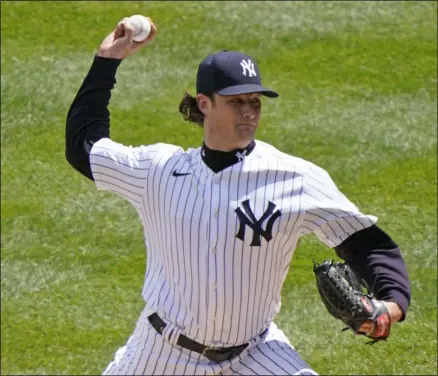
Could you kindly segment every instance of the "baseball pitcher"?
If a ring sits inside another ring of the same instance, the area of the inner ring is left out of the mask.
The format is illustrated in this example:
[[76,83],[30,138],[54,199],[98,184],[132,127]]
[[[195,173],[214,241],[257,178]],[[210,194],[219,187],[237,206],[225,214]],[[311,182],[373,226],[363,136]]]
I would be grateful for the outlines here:
[[[129,201],[137,212],[143,227],[147,254],[147,266],[142,294],[145,306],[127,343],[119,349],[104,371],[105,375],[313,375],[318,374],[298,353],[274,320],[280,309],[281,290],[300,237],[313,233],[344,261],[341,265],[331,262],[315,263],[318,287],[324,303],[331,314],[346,323],[347,327],[374,340],[388,339],[390,326],[405,319],[411,296],[409,279],[399,247],[377,224],[376,216],[362,213],[337,187],[326,171],[312,163],[284,153],[272,146],[255,138],[261,114],[263,96],[275,100],[279,93],[262,85],[260,70],[255,59],[241,52],[224,50],[212,53],[200,63],[197,71],[195,95],[185,94],[178,108],[184,119],[202,127],[203,137],[198,147],[186,149],[165,142],[129,148],[111,139],[108,107],[117,71],[127,57],[148,45],[158,34],[153,22],[149,37],[143,42],[134,42],[132,27],[122,22],[105,38],[93,59],[91,67],[69,109],[66,124],[66,158],[73,168],[93,182],[97,188],[111,191]],[[359,292],[362,281],[369,286],[369,291]]]

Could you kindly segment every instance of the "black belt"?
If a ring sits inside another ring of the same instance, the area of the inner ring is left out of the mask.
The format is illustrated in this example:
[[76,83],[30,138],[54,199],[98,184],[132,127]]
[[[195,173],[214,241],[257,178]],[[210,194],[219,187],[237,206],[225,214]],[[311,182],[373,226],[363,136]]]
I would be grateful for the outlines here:
[[[211,348],[195,341],[181,334],[178,339],[176,344],[189,350],[194,351],[203,355],[212,361],[219,362],[232,359],[237,356],[249,345],[248,343],[238,346],[223,348],[215,349],[217,348]],[[166,326],[165,322],[155,313],[147,317],[151,324],[158,333],[161,334]]]

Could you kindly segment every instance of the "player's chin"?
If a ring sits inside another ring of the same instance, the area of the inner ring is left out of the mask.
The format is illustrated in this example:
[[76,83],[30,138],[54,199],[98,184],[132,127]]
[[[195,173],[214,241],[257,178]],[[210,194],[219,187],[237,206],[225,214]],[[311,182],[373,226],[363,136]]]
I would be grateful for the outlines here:
[[253,137],[255,134],[257,129],[257,125],[243,124],[237,124],[235,128],[238,135],[242,138],[253,138]]

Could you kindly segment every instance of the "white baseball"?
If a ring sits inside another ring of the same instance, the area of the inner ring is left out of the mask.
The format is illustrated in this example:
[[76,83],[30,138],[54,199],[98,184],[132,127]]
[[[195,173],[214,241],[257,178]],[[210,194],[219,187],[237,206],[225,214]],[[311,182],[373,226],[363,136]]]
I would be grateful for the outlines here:
[[134,31],[132,39],[137,42],[141,42],[145,40],[149,35],[151,30],[151,25],[148,19],[145,17],[141,15],[134,15],[125,20],[133,27]]

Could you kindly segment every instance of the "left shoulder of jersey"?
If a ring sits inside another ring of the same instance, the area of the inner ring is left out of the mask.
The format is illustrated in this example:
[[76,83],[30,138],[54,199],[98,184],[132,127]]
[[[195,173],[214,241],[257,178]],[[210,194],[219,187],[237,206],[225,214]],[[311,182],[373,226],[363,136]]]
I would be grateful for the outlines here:
[[270,158],[279,160],[290,166],[294,169],[303,172],[310,169],[321,170],[322,168],[309,161],[286,153],[279,150],[275,147],[265,142],[258,140],[254,140],[256,141],[255,156],[262,158]]

